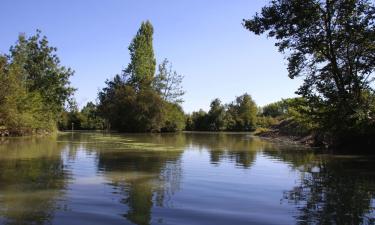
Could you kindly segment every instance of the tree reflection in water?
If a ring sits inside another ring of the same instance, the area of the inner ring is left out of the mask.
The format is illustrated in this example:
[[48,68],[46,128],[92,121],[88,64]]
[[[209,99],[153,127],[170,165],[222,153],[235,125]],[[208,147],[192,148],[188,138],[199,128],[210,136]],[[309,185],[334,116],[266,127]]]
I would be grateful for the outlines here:
[[[167,204],[173,193],[179,189],[181,177],[181,164],[180,159],[182,152],[179,141],[176,142],[176,136],[172,137],[167,136],[163,137],[154,135],[152,145],[147,139],[137,140],[145,146],[140,150],[128,148],[125,152],[113,151],[99,151],[98,158],[98,167],[110,181],[112,185],[118,189],[124,197],[122,202],[128,206],[128,210],[123,216],[133,223],[141,225],[151,223],[152,207],[157,206],[161,207]],[[134,146],[138,146],[137,143],[133,143]],[[173,145],[173,149],[169,148]]]
[[299,168],[301,171],[301,177],[298,185],[291,190],[284,193],[284,199],[290,203],[295,205],[297,209],[296,219],[298,224],[375,224],[374,204],[375,190],[375,181],[374,160],[370,158],[356,159],[335,157],[317,156],[315,160]]
[[228,133],[187,133],[186,135],[189,142],[192,146],[201,150],[205,150],[209,152],[210,156],[210,160],[212,164],[218,165],[223,160],[227,160],[234,163],[238,166],[247,169],[251,167],[256,158],[256,154],[264,149],[268,144],[258,138],[252,137],[248,135],[244,134]]
[[6,224],[48,224],[52,222],[55,210],[59,207],[58,201],[66,187],[66,178],[68,175],[64,169],[63,162],[61,158],[61,151],[65,146],[57,143],[54,137],[40,140],[37,138],[15,139],[7,139],[6,143],[1,143],[0,148],[0,214],[2,218],[1,223]]
[[[92,213],[89,219],[99,220],[104,218],[96,211],[102,207],[101,203],[91,209],[90,204],[105,202],[109,218],[121,223],[126,222],[134,224],[145,225],[163,222],[169,218],[188,223],[198,221],[197,215],[204,216],[210,221],[218,216],[206,212],[200,206],[232,212],[233,208],[244,209],[238,221],[244,222],[249,217],[246,207],[264,207],[265,213],[256,214],[262,218],[267,217],[269,208],[275,198],[261,195],[271,193],[259,189],[271,187],[274,162],[283,168],[285,174],[292,172],[291,182],[296,181],[297,185],[284,193],[282,202],[295,206],[294,215],[297,224],[374,224],[375,163],[373,158],[320,155],[306,150],[298,151],[298,147],[277,145],[254,138],[246,134],[220,134],[200,133],[131,135],[87,133],[69,134],[57,138],[34,138],[8,139],[0,145],[0,224],[47,224],[64,221],[64,216],[71,215],[70,220],[85,218],[87,211]],[[253,178],[248,171],[253,167],[255,174],[262,165],[271,166],[263,172],[267,175],[263,181],[247,182]],[[234,176],[233,181],[222,181],[223,176],[204,178],[219,170],[227,172],[227,176]],[[82,186],[73,182],[80,178],[77,174],[82,169],[83,178],[89,178],[95,183]],[[272,205],[280,210],[285,207],[279,205],[280,195],[288,186],[280,188],[275,184],[277,206]],[[105,193],[101,198],[91,198],[89,193],[82,204],[82,190],[92,193]],[[186,203],[198,209],[182,211],[187,199],[196,203]],[[293,222],[289,214],[282,214],[281,218]],[[222,220],[235,221],[234,217],[223,215]],[[89,189],[76,189],[74,194],[65,190],[76,187]],[[246,193],[262,193],[258,196],[245,196]],[[173,196],[185,185],[179,196]],[[77,207],[83,207],[84,213],[77,211]],[[114,203],[108,201],[107,197],[116,199]],[[267,203],[257,205],[257,201]],[[205,199],[206,192],[211,195]],[[237,181],[240,185],[233,188]],[[210,189],[217,187],[217,192]],[[80,165],[81,161],[89,163]]]
[[124,151],[110,150],[99,149],[98,154],[98,165],[99,169],[116,189],[124,196],[122,203],[128,206],[128,210],[123,216],[133,223],[141,225],[146,225],[158,220],[152,216],[152,207],[168,207],[169,201],[174,193],[179,190],[182,177],[182,171],[181,158],[185,149],[190,148],[196,148],[209,152],[211,163],[216,164],[223,160],[227,160],[234,163],[238,166],[249,169],[256,157],[256,152],[264,147],[264,142],[247,138],[243,135],[213,134],[189,134],[172,134],[152,135],[151,137],[143,136],[129,135],[130,138],[125,147]]

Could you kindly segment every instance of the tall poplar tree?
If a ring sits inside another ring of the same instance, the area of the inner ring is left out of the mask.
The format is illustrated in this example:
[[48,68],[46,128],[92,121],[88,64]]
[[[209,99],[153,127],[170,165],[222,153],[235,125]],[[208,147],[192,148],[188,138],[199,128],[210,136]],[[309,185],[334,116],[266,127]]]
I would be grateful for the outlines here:
[[145,22],[142,22],[141,26],[136,35],[129,46],[130,56],[131,61],[125,71],[125,76],[128,76],[129,83],[138,90],[150,87],[155,73],[156,66],[156,62],[153,49],[153,27],[149,20]]

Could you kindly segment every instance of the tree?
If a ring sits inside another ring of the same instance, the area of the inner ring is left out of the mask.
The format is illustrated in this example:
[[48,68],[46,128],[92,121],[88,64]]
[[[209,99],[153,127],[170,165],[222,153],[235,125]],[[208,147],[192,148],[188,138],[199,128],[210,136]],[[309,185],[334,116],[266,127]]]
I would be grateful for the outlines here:
[[55,48],[49,47],[46,37],[40,38],[40,30],[36,35],[32,36],[27,40],[24,35],[20,36],[16,46],[10,48],[10,56],[0,56],[0,117],[0,126],[6,129],[11,135],[19,135],[42,131],[51,131],[55,129],[58,116],[64,106],[66,100],[70,95],[73,90],[69,85],[68,77],[72,74],[65,74],[63,68],[59,65],[57,56],[54,54]]
[[208,113],[208,122],[209,130],[216,131],[224,130],[225,128],[225,108],[223,104],[222,106],[220,99],[217,98],[213,100],[210,105],[210,109]]
[[244,20],[244,27],[258,35],[268,32],[268,36],[276,38],[276,44],[280,52],[287,54],[289,78],[304,77],[304,84],[296,91],[308,101],[311,109],[309,113],[311,119],[319,123],[320,129],[328,134],[338,142],[347,139],[347,134],[354,134],[363,133],[363,129],[369,124],[375,125],[372,103],[374,96],[374,91],[371,85],[374,79],[375,63],[375,8],[373,2],[368,0],[272,0],[270,5],[263,8],[261,14],[256,14],[251,20]]
[[152,89],[152,84],[154,77],[156,61],[155,62],[153,47],[153,28],[151,22],[147,21],[142,23],[140,28],[129,46],[130,56],[131,61],[122,75],[116,75],[112,81],[106,81],[107,87],[103,88],[99,95],[99,110],[102,117],[108,121],[111,128],[119,131],[134,132],[159,131],[163,125],[165,116],[163,113],[164,102],[157,92]]
[[287,110],[286,106],[283,101],[279,101],[277,102],[271,103],[267,105],[262,108],[262,115],[264,116],[275,117],[279,117],[283,115],[287,112]]
[[192,123],[193,124],[189,125],[191,129],[192,130],[202,131],[206,131],[209,129],[208,124],[208,118],[207,114],[204,110],[200,109],[198,112],[194,112],[190,115]]
[[0,55],[0,99],[0,129],[2,125],[3,127],[6,121],[5,116],[6,111],[3,107],[5,103],[8,92],[9,93],[7,89],[8,89],[7,73],[8,67],[8,60],[6,56],[4,55]]
[[16,45],[10,48],[10,55],[0,56],[0,126],[4,127],[12,134],[21,134],[44,130],[50,131],[55,129],[57,121],[63,110],[66,103],[75,90],[70,86],[69,79],[73,74],[73,71],[62,66],[56,53],[56,48],[50,47],[47,38],[40,36],[41,32],[38,30],[36,34],[28,38],[24,35],[20,35]]
[[150,89],[145,89],[147,90],[143,90],[137,95],[134,114],[135,121],[135,125],[133,129],[136,131],[149,131],[153,132],[154,131],[161,131],[164,125],[165,119],[165,113],[164,111],[165,107],[165,103],[159,95],[154,90]]
[[252,99],[251,96],[246,93],[245,94],[236,98],[236,106],[238,118],[237,121],[242,130],[251,130],[255,129],[256,123],[257,107],[255,103]]
[[124,70],[125,74],[129,75],[129,84],[130,84],[137,89],[147,88],[150,87],[154,77],[155,72],[156,62],[153,49],[153,28],[152,24],[148,21],[142,22],[141,26],[136,35],[129,46],[130,56],[131,61],[125,71]]
[[74,73],[71,69],[60,65],[60,60],[56,54],[57,48],[49,46],[49,43],[46,36],[41,37],[41,31],[37,30],[36,34],[27,38],[24,34],[20,35],[17,44],[10,49],[10,55],[11,63],[20,65],[27,90],[30,92],[39,92],[43,100],[44,104],[48,105],[48,108],[58,117],[59,113],[64,109],[64,105],[72,95],[75,89],[71,87],[69,79]]
[[235,101],[227,105],[227,111],[225,117],[226,122],[228,130],[239,131],[250,131],[255,129],[257,120],[257,107],[255,103],[252,99],[251,96],[246,93],[238,97],[237,97]]
[[257,118],[257,107],[251,96],[245,93],[245,94],[240,96],[236,98],[236,101],[224,106],[219,99],[214,99],[210,105],[210,109],[208,113],[201,109],[197,112],[193,112],[192,114],[187,116],[186,123],[186,130],[211,131],[220,131],[224,130],[235,131],[251,131],[256,128]]
[[160,131],[167,132],[171,132],[180,131],[184,129],[185,127],[185,123],[186,119],[182,107],[178,104],[173,103],[165,102],[164,115],[165,113],[165,121],[163,126]]
[[99,101],[98,110],[100,114],[109,124],[111,128],[120,131],[132,132],[175,131],[183,129],[185,117],[181,107],[178,103],[182,101],[181,97],[183,93],[180,85],[183,77],[172,71],[171,67],[167,70],[168,62],[166,59],[159,67],[159,73],[155,78],[155,61],[152,42],[153,28],[150,22],[143,22],[140,28],[129,47],[131,61],[122,75],[117,75],[111,80],[106,82],[107,86],[99,92]]
[[181,84],[183,79],[183,76],[172,70],[172,64],[166,59],[164,59],[162,63],[158,66],[158,72],[155,77],[153,81],[153,86],[156,91],[160,94],[165,101],[173,103],[182,103],[183,101],[182,97],[185,93],[185,92],[182,88]]
[[99,116],[98,112],[97,105],[91,102],[88,102],[82,109],[80,113],[82,116],[83,122],[82,120],[81,125],[82,129],[93,130],[97,130],[104,129],[104,123],[103,119]]
[[79,130],[83,129],[83,124],[85,120],[84,116],[80,113],[77,102],[76,103],[75,99],[71,99],[71,100],[64,111],[62,112],[60,117],[58,121],[58,129],[61,130]]
[[142,89],[138,91],[132,86],[122,80],[120,76],[117,75],[112,81],[106,81],[107,86],[99,93],[99,104],[98,108],[101,116],[109,122],[111,128],[119,131],[134,132],[138,132],[159,131],[163,127],[165,115],[163,109],[164,103],[160,96],[152,89]]

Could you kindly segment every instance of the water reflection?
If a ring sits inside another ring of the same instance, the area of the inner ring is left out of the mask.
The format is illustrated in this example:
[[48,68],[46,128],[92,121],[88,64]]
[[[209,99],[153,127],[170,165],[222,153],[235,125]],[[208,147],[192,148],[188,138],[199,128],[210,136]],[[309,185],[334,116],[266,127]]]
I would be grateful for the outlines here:
[[168,197],[178,189],[180,180],[181,173],[178,160],[180,153],[170,153],[150,152],[140,154],[135,153],[121,154],[99,154],[99,168],[104,171],[104,175],[110,180],[112,185],[116,186],[124,197],[122,203],[127,204],[129,208],[128,212],[124,214],[125,217],[136,224],[149,224],[151,219],[151,210],[154,202],[159,206],[163,206],[166,195]]
[[80,143],[86,143],[85,149],[96,149],[98,160],[98,169],[110,182],[123,197],[121,203],[126,205],[129,209],[122,215],[128,220],[135,224],[146,225],[158,220],[152,216],[152,209],[155,207],[168,207],[169,202],[175,192],[179,190],[182,178],[181,158],[185,149],[197,149],[209,152],[211,164],[218,164],[222,161],[229,161],[240,167],[248,169],[255,159],[257,152],[263,149],[266,143],[245,135],[229,134],[199,134],[189,133],[187,134],[155,134],[150,136],[140,135],[126,135],[126,138],[118,135],[114,135],[100,138],[95,143],[84,140],[80,137]]
[[374,206],[373,204],[375,193],[375,185],[374,160],[366,158],[348,158],[328,157],[320,156],[311,163],[300,168],[301,172],[301,177],[297,185],[292,190],[284,192],[284,198],[296,206],[297,210],[296,216],[297,224],[375,224]]
[[227,160],[235,163],[237,166],[245,168],[250,168],[256,157],[257,152],[261,151],[268,146],[271,147],[270,143],[263,141],[258,138],[253,137],[247,134],[223,133],[187,133],[186,136],[188,143],[190,143],[191,147],[199,149],[208,151],[210,155],[210,162],[213,164],[219,164],[223,160]]
[[0,146],[0,209],[1,223],[6,224],[47,224],[51,222],[54,212],[58,207],[57,200],[63,195],[63,191],[67,185],[65,181],[68,175],[64,169],[64,165],[60,153],[63,147],[57,143],[55,138],[43,139],[34,138],[18,139],[5,139]]
[[0,224],[136,224],[140,225],[172,223],[181,224],[224,224],[374,224],[375,159],[368,157],[346,157],[323,155],[295,146],[271,143],[243,134],[219,133],[141,134],[67,133],[57,137],[43,138],[23,138],[3,139],[0,145]]
[[182,153],[181,142],[183,136],[167,136],[155,135],[150,138],[145,138],[137,136],[132,136],[124,146],[138,146],[142,142],[142,150],[124,147],[124,151],[116,151],[98,150],[98,168],[110,182],[120,193],[123,196],[122,203],[128,205],[128,210],[122,215],[134,224],[150,224],[152,217],[152,207],[155,206],[163,207],[167,200],[171,198],[171,195],[179,189],[181,177],[181,167],[180,158]]

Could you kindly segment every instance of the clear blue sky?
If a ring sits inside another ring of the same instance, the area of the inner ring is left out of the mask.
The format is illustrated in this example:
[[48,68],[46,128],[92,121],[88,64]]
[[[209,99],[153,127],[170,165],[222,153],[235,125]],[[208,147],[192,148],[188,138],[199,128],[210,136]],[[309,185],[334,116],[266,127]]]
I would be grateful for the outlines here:
[[293,96],[301,81],[288,79],[284,56],[278,53],[273,40],[262,36],[255,36],[243,28],[241,24],[243,18],[249,18],[269,1],[265,0],[177,0],[106,0],[66,0],[62,1],[40,0],[27,1],[23,0],[1,0],[1,14],[0,53],[7,53],[10,46],[14,44],[19,33],[34,34],[36,29],[41,29],[52,45],[58,48],[58,54],[63,64],[75,70],[75,75],[71,80],[73,85],[78,88],[76,98],[81,108],[87,101],[95,101],[99,89],[103,87],[106,79],[112,77],[126,67],[129,61],[128,46],[142,21],[149,19],[154,24],[154,48],[158,64],[164,58],[168,58],[173,64],[174,69],[185,76],[183,84],[186,91],[184,109],[188,112],[201,108],[208,109],[211,100],[218,97],[225,103],[246,92],[252,95],[258,105],[263,105],[284,98]]

